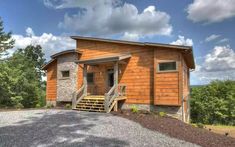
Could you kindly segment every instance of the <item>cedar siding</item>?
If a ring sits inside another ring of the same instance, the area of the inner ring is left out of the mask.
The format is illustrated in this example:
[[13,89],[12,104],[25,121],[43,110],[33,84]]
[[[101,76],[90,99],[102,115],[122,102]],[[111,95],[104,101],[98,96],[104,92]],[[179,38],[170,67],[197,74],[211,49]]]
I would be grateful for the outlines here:
[[[124,53],[129,53],[133,56],[125,62],[128,64],[119,64],[119,83],[127,86],[126,92],[127,96],[127,99],[125,103],[150,104],[153,100],[153,50],[142,46],[111,43],[101,42],[95,41],[77,40],[77,49],[82,52],[82,54],[79,60],[92,59],[101,56],[107,56]],[[88,67],[88,72],[95,72],[95,82],[98,95],[99,94],[104,94],[107,90],[105,84],[105,72],[111,65],[99,65],[96,67]],[[82,83],[82,70],[81,65],[78,70],[78,90]],[[88,86],[88,93],[89,91],[89,84]]]
[[57,93],[57,61],[55,61],[57,60],[53,61],[47,69],[47,79],[46,94],[46,100],[49,101],[56,101]]

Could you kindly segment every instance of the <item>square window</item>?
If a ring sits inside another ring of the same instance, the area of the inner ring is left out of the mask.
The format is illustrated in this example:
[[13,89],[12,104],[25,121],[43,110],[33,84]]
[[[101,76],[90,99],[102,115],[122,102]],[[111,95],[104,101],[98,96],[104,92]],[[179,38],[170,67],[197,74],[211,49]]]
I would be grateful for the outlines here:
[[158,71],[176,71],[177,69],[177,65],[175,61],[173,62],[163,62],[158,64]]
[[89,84],[93,84],[94,82],[94,73],[87,73],[87,83]]
[[69,70],[67,71],[61,71],[62,78],[66,78],[70,76],[70,71]]

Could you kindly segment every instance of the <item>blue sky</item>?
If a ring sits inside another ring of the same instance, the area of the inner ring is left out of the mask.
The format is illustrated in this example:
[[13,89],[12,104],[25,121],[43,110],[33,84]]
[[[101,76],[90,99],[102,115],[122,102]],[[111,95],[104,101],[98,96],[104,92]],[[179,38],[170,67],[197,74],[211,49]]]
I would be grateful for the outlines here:
[[94,1],[90,0],[24,0],[19,1],[11,0],[0,0],[0,15],[4,22],[5,31],[13,31],[13,37],[16,41],[15,48],[24,47],[29,44],[38,43],[42,45],[47,58],[52,54],[59,51],[75,47],[75,42],[69,39],[69,35],[80,35],[119,39],[139,41],[143,41],[175,44],[184,45],[192,45],[194,50],[194,54],[197,66],[196,70],[191,75],[191,84],[206,84],[212,80],[217,79],[235,79],[235,44],[234,40],[235,36],[235,1],[231,0],[181,0],[180,2],[176,0],[158,0],[134,1],[129,0],[125,1],[117,0],[98,0]]

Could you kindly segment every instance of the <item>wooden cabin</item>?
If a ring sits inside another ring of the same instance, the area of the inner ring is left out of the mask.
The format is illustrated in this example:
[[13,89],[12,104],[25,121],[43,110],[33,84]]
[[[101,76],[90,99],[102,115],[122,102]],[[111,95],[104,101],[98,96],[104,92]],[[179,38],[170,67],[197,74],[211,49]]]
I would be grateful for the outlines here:
[[194,58],[191,46],[182,46],[165,44],[141,42],[136,42],[96,38],[76,36],[71,36],[76,42],[76,49],[64,51],[51,56],[52,60],[42,68],[47,71],[47,80],[46,97],[47,103],[55,105],[59,103],[68,102],[72,104],[73,109],[88,111],[97,111],[108,112],[119,109],[130,109],[134,104],[140,109],[156,111],[161,111],[185,121],[189,120],[189,85],[190,70],[195,68]]

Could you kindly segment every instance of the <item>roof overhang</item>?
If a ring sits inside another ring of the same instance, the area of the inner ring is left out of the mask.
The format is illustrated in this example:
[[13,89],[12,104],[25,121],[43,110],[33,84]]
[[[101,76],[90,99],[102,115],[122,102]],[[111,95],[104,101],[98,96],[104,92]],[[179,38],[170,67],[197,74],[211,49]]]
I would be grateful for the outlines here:
[[179,50],[183,52],[183,55],[190,69],[195,69],[195,65],[193,51],[192,46],[175,45],[167,44],[158,43],[142,42],[127,41],[121,40],[106,39],[100,38],[89,37],[77,36],[71,36],[72,39],[77,40],[82,40],[95,41],[111,43],[127,44],[132,45],[144,46],[153,47],[170,48]]
[[131,54],[129,53],[125,53],[127,54],[121,54],[109,56],[101,56],[96,58],[85,60],[78,60],[74,62],[80,64],[95,65],[103,63],[114,62],[119,61],[130,58],[131,56]]
[[70,49],[72,50],[67,50],[59,52],[50,56],[52,58],[57,58],[59,56],[71,53],[74,53],[81,54],[81,52],[75,49]]
[[47,70],[47,69],[51,63],[52,63],[57,60],[58,57],[61,56],[72,53],[79,54],[83,53],[79,51],[74,49],[70,49],[72,50],[67,50],[59,52],[50,56],[52,59],[44,65],[42,67],[43,70]]

